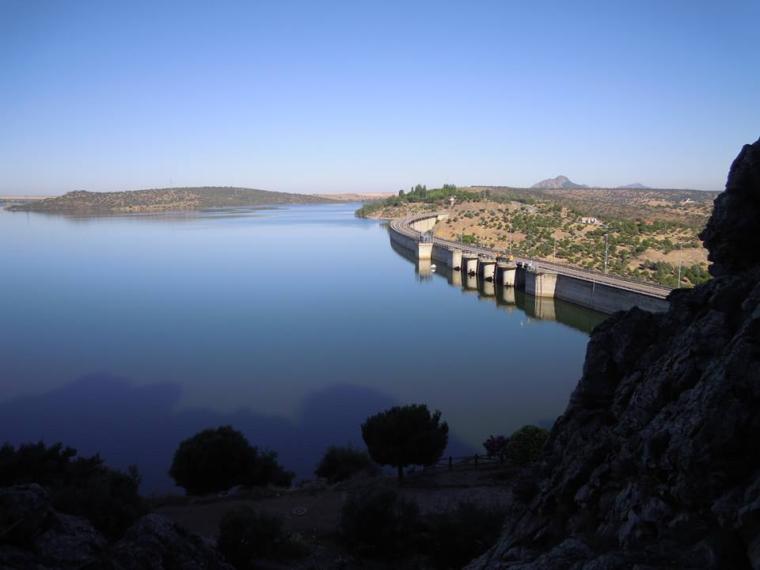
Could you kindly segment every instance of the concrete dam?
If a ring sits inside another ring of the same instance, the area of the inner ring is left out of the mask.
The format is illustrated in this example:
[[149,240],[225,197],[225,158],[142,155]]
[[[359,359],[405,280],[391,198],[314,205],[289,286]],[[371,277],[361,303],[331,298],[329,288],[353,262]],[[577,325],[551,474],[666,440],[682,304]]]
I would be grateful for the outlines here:
[[497,287],[513,288],[537,299],[553,298],[607,314],[629,309],[635,306],[648,311],[657,312],[666,311],[670,305],[666,298],[672,289],[660,286],[642,283],[607,274],[540,260],[525,258],[508,260],[496,251],[431,237],[436,223],[446,218],[448,214],[426,213],[392,221],[389,225],[390,242],[411,252],[421,261],[431,261],[463,274],[466,278],[492,283]]

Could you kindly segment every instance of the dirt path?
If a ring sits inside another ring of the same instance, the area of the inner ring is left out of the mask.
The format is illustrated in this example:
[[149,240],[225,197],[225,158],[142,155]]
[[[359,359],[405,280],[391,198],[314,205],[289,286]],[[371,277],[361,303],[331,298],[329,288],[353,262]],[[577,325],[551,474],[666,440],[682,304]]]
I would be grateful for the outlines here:
[[[219,523],[226,512],[242,505],[248,505],[259,511],[281,517],[287,530],[309,539],[333,534],[337,529],[343,504],[350,493],[365,491],[370,488],[381,485],[395,486],[393,479],[377,478],[337,486],[318,489],[296,489],[284,491],[278,495],[256,498],[223,498],[212,500],[188,500],[187,504],[162,506],[155,510],[190,531],[214,539],[218,531]],[[446,473],[409,479],[408,484],[400,489],[401,495],[418,503],[422,512],[441,512],[455,508],[461,502],[469,502],[488,507],[503,505],[508,501],[510,494],[509,486],[495,478],[499,474],[494,471]]]

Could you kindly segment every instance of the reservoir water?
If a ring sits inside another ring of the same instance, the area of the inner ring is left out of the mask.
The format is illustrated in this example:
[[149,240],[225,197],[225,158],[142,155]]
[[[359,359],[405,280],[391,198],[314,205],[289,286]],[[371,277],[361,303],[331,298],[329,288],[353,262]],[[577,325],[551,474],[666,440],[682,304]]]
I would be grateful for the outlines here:
[[76,218],[0,211],[0,442],[61,441],[87,454],[98,452],[113,466],[139,465],[145,493],[173,489],[166,472],[177,444],[200,429],[229,424],[243,431],[253,444],[277,451],[284,466],[306,477],[328,444],[361,444],[360,423],[370,414],[400,403],[424,403],[441,410],[450,427],[450,454],[483,453],[481,442],[491,434],[506,434],[527,423],[549,426],[562,411],[580,375],[589,330],[604,317],[569,305],[508,295],[448,274],[444,268],[419,267],[406,252],[392,249],[383,224],[353,217],[356,205],[341,204],[142,216]]

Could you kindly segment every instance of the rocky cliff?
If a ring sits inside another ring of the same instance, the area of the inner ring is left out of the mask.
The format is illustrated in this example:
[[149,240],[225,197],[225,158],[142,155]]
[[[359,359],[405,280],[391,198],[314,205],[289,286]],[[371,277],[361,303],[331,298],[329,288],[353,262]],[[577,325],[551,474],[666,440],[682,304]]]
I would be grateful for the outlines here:
[[65,570],[70,569],[113,570],[234,570],[222,558],[213,546],[197,536],[188,533],[162,517],[152,514],[140,518],[117,543],[109,543],[86,519],[54,511],[47,492],[37,484],[0,488],[0,568],[4,570]]
[[692,290],[673,291],[670,311],[654,315],[637,309],[612,316],[593,332],[588,346],[583,375],[563,415],[556,422],[540,463],[516,481],[511,506],[500,541],[484,556],[470,565],[470,569],[505,568],[524,570],[662,568],[760,568],[760,141],[744,147],[732,166],[725,191],[716,199],[714,213],[701,236],[711,254],[713,280]]

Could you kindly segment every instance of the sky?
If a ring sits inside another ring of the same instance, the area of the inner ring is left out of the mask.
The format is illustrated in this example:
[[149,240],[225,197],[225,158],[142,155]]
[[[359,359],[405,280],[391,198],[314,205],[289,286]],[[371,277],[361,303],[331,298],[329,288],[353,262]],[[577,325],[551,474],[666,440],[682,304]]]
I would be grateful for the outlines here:
[[526,186],[561,173],[590,186],[614,186],[638,182],[655,187],[722,190],[730,163],[742,146],[760,137],[760,44],[757,40],[760,0],[688,1],[413,1],[219,1],[209,2],[0,0],[0,194],[56,194],[79,189],[104,191],[173,186],[229,185],[295,192],[391,192],[417,184],[497,185]]

